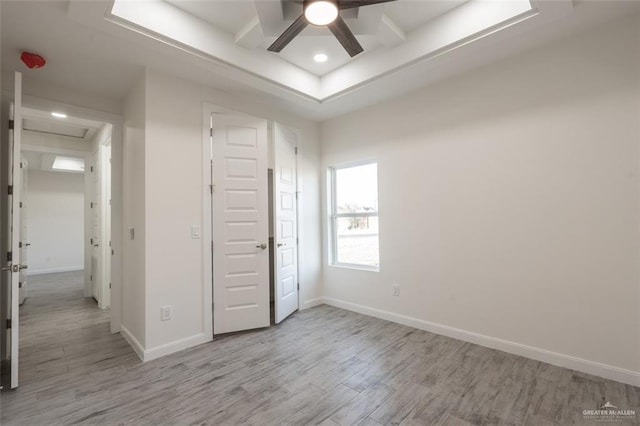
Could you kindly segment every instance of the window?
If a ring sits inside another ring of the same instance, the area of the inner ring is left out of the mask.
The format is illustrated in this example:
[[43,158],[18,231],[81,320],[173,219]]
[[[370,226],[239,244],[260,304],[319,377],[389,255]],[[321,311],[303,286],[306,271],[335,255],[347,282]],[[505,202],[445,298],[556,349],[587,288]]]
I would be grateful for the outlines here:
[[353,166],[331,168],[332,199],[331,206],[332,238],[332,265],[351,267],[379,270],[378,217],[377,167],[377,163],[360,164]]

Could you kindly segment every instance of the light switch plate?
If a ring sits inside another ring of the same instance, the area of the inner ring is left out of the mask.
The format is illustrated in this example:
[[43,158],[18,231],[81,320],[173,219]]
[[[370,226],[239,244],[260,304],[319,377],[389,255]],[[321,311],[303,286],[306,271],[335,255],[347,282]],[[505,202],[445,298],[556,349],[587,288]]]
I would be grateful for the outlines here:
[[199,226],[192,226],[191,229],[191,235],[193,239],[199,239],[201,234],[201,231]]

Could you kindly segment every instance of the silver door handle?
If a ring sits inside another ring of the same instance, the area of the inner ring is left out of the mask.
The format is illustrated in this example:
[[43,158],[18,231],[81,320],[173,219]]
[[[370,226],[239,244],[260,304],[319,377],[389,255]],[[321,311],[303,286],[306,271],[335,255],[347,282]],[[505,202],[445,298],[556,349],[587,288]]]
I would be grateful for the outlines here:
[[256,245],[256,248],[259,248],[263,250],[267,248],[267,244],[263,243],[259,245]]
[[28,265],[19,265],[19,270],[27,269],[28,267]]
[[286,243],[278,243],[277,246],[278,247],[286,246]]
[[17,272],[21,269],[20,265],[14,264],[16,265],[9,265],[0,269],[3,271],[8,271],[16,273]]

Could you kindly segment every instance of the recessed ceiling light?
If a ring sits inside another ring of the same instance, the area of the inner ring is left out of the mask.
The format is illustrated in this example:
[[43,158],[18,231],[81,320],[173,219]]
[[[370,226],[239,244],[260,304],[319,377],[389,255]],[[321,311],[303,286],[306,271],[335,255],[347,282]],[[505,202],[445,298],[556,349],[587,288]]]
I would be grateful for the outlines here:
[[335,1],[318,0],[320,1],[311,1],[305,4],[304,15],[308,22],[313,25],[322,26],[332,23],[338,17],[338,10]]
[[313,58],[315,62],[322,63],[326,62],[328,60],[328,56],[326,54],[322,53],[316,53]]
[[51,114],[53,117],[60,118],[67,118],[67,115],[63,113],[59,112],[51,112]]
[[84,159],[80,158],[65,157],[57,156],[56,157],[52,166],[52,170],[68,171],[81,172],[85,170]]

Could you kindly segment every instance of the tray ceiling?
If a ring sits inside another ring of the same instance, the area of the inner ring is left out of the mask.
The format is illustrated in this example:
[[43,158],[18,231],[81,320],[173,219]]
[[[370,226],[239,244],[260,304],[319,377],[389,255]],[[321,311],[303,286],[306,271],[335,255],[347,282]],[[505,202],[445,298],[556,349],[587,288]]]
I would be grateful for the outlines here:
[[[162,41],[206,59],[230,66],[244,73],[293,92],[317,103],[322,103],[407,68],[417,68],[431,59],[511,27],[533,20],[548,20],[571,12],[572,4],[569,0],[544,1],[528,0],[443,0],[431,1],[401,0],[345,11],[342,15],[366,51],[352,59],[325,27],[308,27],[280,53],[267,52],[267,48],[302,12],[301,4],[278,0],[212,1],[154,0],[135,1],[115,0],[107,20]],[[324,63],[317,63],[312,60],[314,53],[325,53],[330,59]]]

